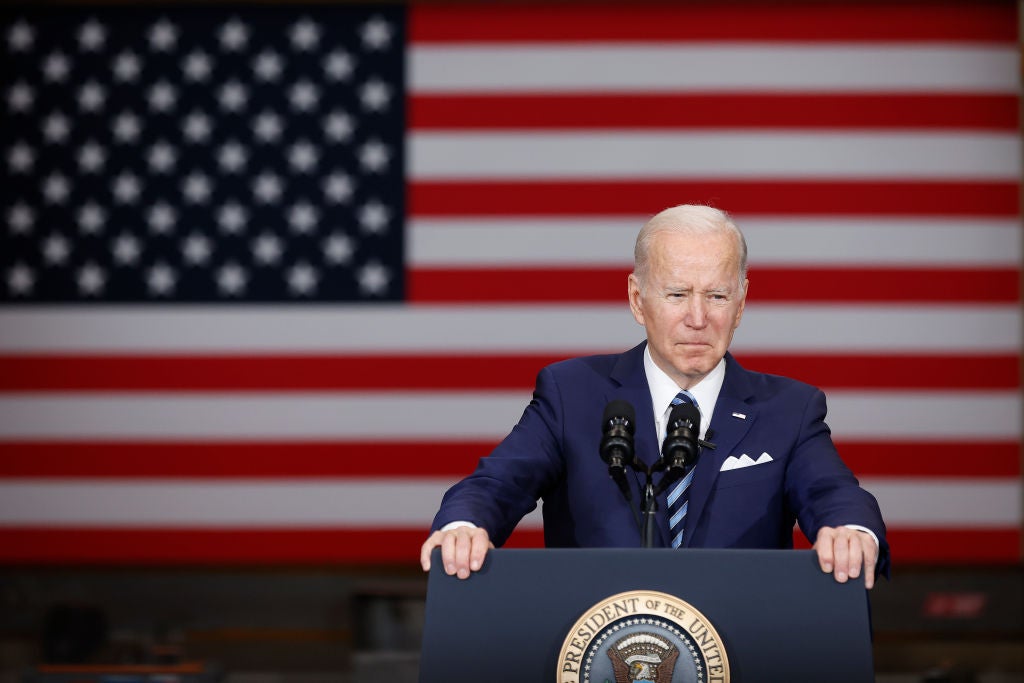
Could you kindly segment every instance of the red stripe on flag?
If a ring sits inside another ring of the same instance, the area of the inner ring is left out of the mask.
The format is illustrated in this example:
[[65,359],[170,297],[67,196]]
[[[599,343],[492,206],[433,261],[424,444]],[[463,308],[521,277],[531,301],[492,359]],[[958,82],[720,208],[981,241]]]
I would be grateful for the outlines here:
[[[31,478],[94,478],[115,479],[160,478],[213,479],[266,478],[279,480],[327,477],[420,477],[456,480],[472,472],[480,458],[489,454],[498,441],[478,441],[392,442],[310,442],[252,443],[228,442],[36,442],[20,441],[4,442],[0,451],[0,479]],[[970,449],[985,457],[964,457],[966,444],[943,442],[838,442],[837,446],[845,462],[858,477],[894,478],[1015,478],[1020,476],[1019,443],[1005,441],[971,442]]]
[[780,302],[795,301],[810,302],[953,303],[985,302],[990,304],[1019,302],[1020,270],[1015,268],[997,268],[835,267],[804,267],[782,268],[754,266],[750,272],[751,287],[748,294],[749,300]]
[[930,529],[897,528],[886,531],[894,562],[968,564],[972,565],[1017,563],[1021,561],[1021,529],[1017,528],[989,529],[985,528],[971,529],[956,528]]
[[[799,267],[788,268],[756,267],[751,269],[749,300],[758,302],[957,303],[977,302],[1012,303],[1019,301],[1019,273],[1018,269],[912,268],[821,268]],[[407,297],[414,303],[518,302],[537,303],[592,303],[625,301],[627,268],[420,268],[410,271],[407,280]]]
[[[261,356],[94,356],[0,355],[0,392],[41,391],[269,391],[350,390],[476,390],[531,389],[540,368],[565,358],[565,354],[491,354],[487,355]],[[749,369],[789,376],[825,388],[964,389],[1011,389],[1020,387],[1020,358],[1016,355],[933,355],[777,354],[742,352],[736,356]]]
[[425,304],[448,303],[585,303],[626,302],[626,279],[632,268],[512,268],[496,266],[483,268],[440,269],[420,267],[407,272],[406,289],[409,302]]
[[[844,461],[858,477],[901,477],[918,479],[931,478],[1017,478],[1021,475],[1020,446],[1018,442],[979,442],[973,441],[969,444],[944,442],[856,442],[838,441],[837,447]],[[968,449],[973,453],[983,454],[978,457],[964,456]]]
[[[278,565],[397,562],[412,567],[418,566],[419,549],[427,534],[427,529],[170,529],[156,529],[33,528],[29,529],[0,529],[0,564],[122,564],[199,565],[236,563]],[[1019,529],[964,528],[922,529],[891,529],[887,535],[896,565],[923,563],[970,564],[1012,564],[1020,561],[1021,534]],[[522,529],[514,532],[505,548],[543,547],[543,533],[535,529]],[[794,544],[799,548],[811,547],[798,530],[794,532]]]
[[457,129],[462,130],[524,129],[586,129],[775,128],[815,129],[844,127],[856,129],[882,128],[1016,130],[1018,123],[1018,99],[1010,95],[926,94],[922,95],[834,94],[797,95],[793,94],[594,94],[560,95],[415,95],[409,100],[408,123],[413,130]]
[[428,477],[457,479],[468,474],[475,468],[479,458],[488,454],[496,445],[496,441],[423,442],[352,441],[340,442],[253,442],[249,443],[140,441],[124,442],[3,442],[0,451],[0,478],[197,478],[220,479],[256,478],[287,479],[321,477]]
[[1020,387],[1020,357],[1016,355],[968,356],[916,354],[854,355],[811,354],[788,355],[751,352],[734,354],[745,367],[762,372],[787,376],[824,388],[833,389],[867,388],[926,389],[1015,389]]
[[561,44],[577,41],[668,41],[725,40],[845,42],[875,41],[1016,42],[1016,10],[1014,2],[967,2],[948,0],[941,2],[859,2],[830,5],[817,2],[775,3],[755,2],[722,4],[713,2],[676,4],[591,4],[583,11],[571,4],[469,5],[460,4],[438,5],[413,4],[410,13],[409,36],[412,43],[457,42],[553,42]]
[[0,563],[41,564],[74,564],[196,565],[240,563],[278,565],[355,563],[364,564],[389,562],[418,566],[419,550],[427,535],[427,527],[420,529],[309,529],[297,528],[275,529],[208,529],[204,528],[146,529],[44,528],[0,529]]
[[53,391],[66,390],[145,391],[263,390],[267,391],[428,389],[433,390],[530,388],[541,368],[553,362],[565,359],[567,355],[468,355],[421,356],[417,355],[334,356],[316,355],[272,356],[227,355],[223,356],[72,356],[16,355],[0,356],[0,391]]
[[560,216],[650,215],[661,208],[686,203],[701,203],[723,208],[733,214],[840,215],[853,216],[880,215],[921,217],[925,216],[1016,217],[1019,212],[1019,186],[1018,182],[920,181],[786,181],[752,180],[601,181],[582,180],[553,182],[527,181],[415,181],[409,188],[409,207],[411,216],[498,216],[537,215]]

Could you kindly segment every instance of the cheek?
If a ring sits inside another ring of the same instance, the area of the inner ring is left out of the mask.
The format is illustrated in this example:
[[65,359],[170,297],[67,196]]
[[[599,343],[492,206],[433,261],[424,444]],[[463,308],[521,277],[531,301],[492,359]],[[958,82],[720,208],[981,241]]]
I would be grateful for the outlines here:
[[735,331],[739,324],[739,317],[729,313],[723,312],[723,316],[716,318],[714,325],[715,328],[724,341]]

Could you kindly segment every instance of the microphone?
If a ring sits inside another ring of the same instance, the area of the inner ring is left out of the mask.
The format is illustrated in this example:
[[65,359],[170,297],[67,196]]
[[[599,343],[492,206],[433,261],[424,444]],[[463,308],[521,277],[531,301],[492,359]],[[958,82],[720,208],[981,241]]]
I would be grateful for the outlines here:
[[673,407],[667,425],[666,437],[662,449],[662,462],[666,472],[659,484],[658,493],[667,489],[668,485],[679,479],[695,464],[699,454],[700,413],[695,405],[684,403]]
[[635,410],[632,405],[623,400],[614,400],[607,404],[602,419],[603,436],[600,445],[600,456],[608,466],[610,476],[618,485],[627,501],[631,501],[631,494],[625,474],[626,467],[631,465],[634,459]]

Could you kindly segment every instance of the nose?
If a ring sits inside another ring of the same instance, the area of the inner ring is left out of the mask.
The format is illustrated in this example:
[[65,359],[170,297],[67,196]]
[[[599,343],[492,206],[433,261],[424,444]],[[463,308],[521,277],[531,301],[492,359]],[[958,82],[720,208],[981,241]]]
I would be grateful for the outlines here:
[[696,329],[703,329],[707,324],[708,303],[703,296],[693,296],[688,298],[688,304],[684,320],[685,323],[688,327]]

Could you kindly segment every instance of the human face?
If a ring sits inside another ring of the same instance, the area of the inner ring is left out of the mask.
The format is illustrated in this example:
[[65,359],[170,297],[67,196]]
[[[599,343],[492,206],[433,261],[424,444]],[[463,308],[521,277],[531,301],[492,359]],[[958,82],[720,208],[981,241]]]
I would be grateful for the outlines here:
[[747,281],[739,282],[740,264],[734,237],[730,233],[693,234],[673,232],[659,232],[653,235],[649,248],[649,269],[642,284],[633,273],[629,276],[628,291],[631,310],[637,322],[645,327],[652,358],[658,367],[675,380],[680,388],[690,388],[710,373],[724,356],[740,323],[745,304]]

